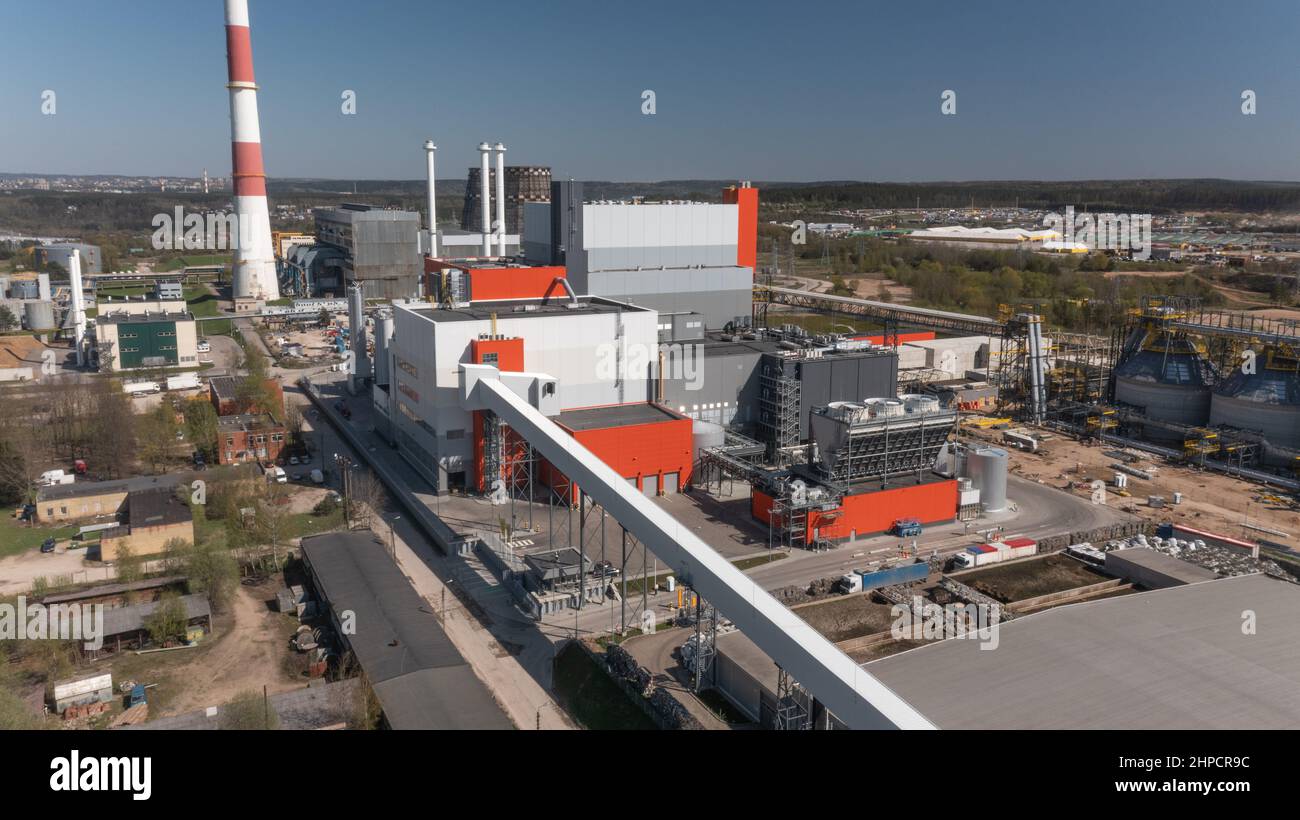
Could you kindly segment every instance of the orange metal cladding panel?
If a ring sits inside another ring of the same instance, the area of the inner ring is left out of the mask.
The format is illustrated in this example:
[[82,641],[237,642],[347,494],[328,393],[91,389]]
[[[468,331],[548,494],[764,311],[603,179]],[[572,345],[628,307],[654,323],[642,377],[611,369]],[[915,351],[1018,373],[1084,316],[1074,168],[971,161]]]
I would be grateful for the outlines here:
[[[912,333],[901,333],[897,334],[897,340],[899,344],[922,341],[930,341],[936,338],[935,332],[914,332]],[[885,336],[883,335],[870,335],[858,336],[852,337],[856,340],[863,341],[867,341],[875,345],[881,345],[885,344]]]
[[522,338],[509,338],[507,339],[481,339],[471,340],[471,362],[475,364],[482,364],[485,354],[495,353],[497,357],[496,367],[501,371],[508,372],[524,372],[524,350]]
[[759,192],[757,188],[738,188],[725,188],[723,200],[725,204],[738,204],[738,240],[737,265],[757,270],[757,237]]
[[[914,518],[923,524],[952,521],[956,516],[957,490],[956,480],[951,480],[865,493],[845,497],[836,517],[832,514],[813,513],[809,516],[808,529],[810,538],[814,530],[819,530],[822,538],[836,539],[849,537],[853,531],[860,535],[887,531],[899,518]],[[824,517],[827,523],[818,523]]]
[[473,301],[505,299],[538,299],[550,296],[566,296],[563,286],[555,283],[555,278],[566,278],[566,269],[562,266],[545,266],[541,267],[507,268],[474,268],[469,271],[470,285],[470,295]]
[[678,487],[685,487],[691,474],[691,439],[692,423],[690,419],[674,419],[661,422],[579,431],[572,433],[577,440],[623,477],[649,476],[675,472],[679,475]]
[[770,523],[771,510],[773,503],[772,497],[758,490],[751,491],[751,514],[758,520],[764,523]]

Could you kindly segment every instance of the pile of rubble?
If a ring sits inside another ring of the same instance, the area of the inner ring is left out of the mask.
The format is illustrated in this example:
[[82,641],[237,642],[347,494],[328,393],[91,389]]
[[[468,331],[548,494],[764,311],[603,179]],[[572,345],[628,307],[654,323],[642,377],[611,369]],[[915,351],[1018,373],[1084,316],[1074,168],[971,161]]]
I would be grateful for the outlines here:
[[1194,540],[1175,538],[1148,537],[1144,535],[1138,535],[1128,539],[1108,541],[1102,548],[1106,551],[1128,547],[1148,547],[1170,556],[1204,568],[1226,577],[1260,573],[1290,581],[1295,579],[1274,561],[1266,558],[1254,558],[1239,550],[1210,543],[1198,539]]
[[606,662],[610,671],[616,679],[623,681],[633,689],[644,697],[649,697],[651,684],[651,675],[647,670],[640,666],[633,656],[618,644],[611,644],[605,650]]

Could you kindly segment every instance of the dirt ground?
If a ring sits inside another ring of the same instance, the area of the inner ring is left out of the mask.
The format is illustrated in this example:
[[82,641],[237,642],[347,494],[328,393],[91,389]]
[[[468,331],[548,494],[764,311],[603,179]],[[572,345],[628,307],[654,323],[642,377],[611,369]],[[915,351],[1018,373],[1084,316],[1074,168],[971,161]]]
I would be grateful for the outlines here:
[[890,628],[893,621],[890,606],[874,602],[868,593],[848,596],[795,608],[794,612],[830,641],[837,642],[885,631]]
[[[270,694],[301,688],[307,681],[291,679],[285,670],[284,657],[291,652],[287,645],[287,637],[296,621],[269,609],[265,600],[272,598],[279,582],[268,580],[257,586],[240,585],[228,613],[217,618],[218,633],[212,646],[199,650],[200,654],[167,669],[165,673],[155,678],[145,671],[136,678],[143,682],[158,683],[161,706],[151,710],[152,717],[181,714],[227,703],[244,690],[262,691],[264,684]],[[147,663],[148,655],[133,657]]]
[[1008,603],[1103,582],[1110,577],[1094,571],[1077,561],[1057,553],[1038,559],[995,565],[959,576],[958,580],[1004,603]]
[[[1266,534],[1242,526],[1243,522],[1284,532],[1293,537],[1300,536],[1300,512],[1262,498],[1265,493],[1286,497],[1286,492],[1271,491],[1258,485],[1218,473],[1170,463],[1154,455],[1143,454],[1140,462],[1130,465],[1145,470],[1157,467],[1155,478],[1149,481],[1133,476],[1128,479],[1129,498],[1118,496],[1113,485],[1115,457],[1116,445],[1080,442],[1053,431],[1037,454],[1010,449],[1011,471],[1026,478],[1063,488],[1073,485],[1070,491],[1081,497],[1091,497],[1090,481],[1099,479],[1107,482],[1107,504],[1157,522],[1171,521],[1233,537],[1255,540],[1261,537],[1288,543],[1290,539]],[[976,431],[966,428],[972,436],[1000,443],[1000,431]],[[1165,497],[1167,506],[1161,508],[1148,507],[1147,498],[1153,495]],[[1174,507],[1172,500],[1175,491],[1183,493],[1183,503]]]

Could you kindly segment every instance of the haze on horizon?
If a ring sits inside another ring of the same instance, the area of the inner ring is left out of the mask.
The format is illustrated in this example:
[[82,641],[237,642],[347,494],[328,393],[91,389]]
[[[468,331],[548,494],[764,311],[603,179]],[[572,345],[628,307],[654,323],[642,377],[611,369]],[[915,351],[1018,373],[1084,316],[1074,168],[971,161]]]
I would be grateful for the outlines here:
[[[654,4],[502,0],[492,20],[479,7],[389,0],[360,13],[340,0],[250,2],[264,154],[271,178],[417,180],[423,175],[422,140],[431,135],[439,145],[439,177],[462,179],[482,139],[505,141],[509,164],[549,164],[558,178],[617,180],[762,179],[788,181],[873,180],[899,182],[1221,178],[1271,181],[1300,179],[1300,97],[1292,55],[1300,34],[1300,6],[1281,0],[1236,4],[1209,1],[1128,3],[1100,0],[1072,20],[1047,14],[1042,4],[1011,0],[987,9],[940,1],[921,14],[904,4],[830,1],[798,8],[768,0]],[[176,3],[140,0],[125,15],[119,5],[79,0],[35,4],[1,0],[3,16],[28,36],[10,39],[0,58],[0,171],[52,174],[227,175],[231,163],[221,0],[196,1],[179,20]],[[941,93],[956,91],[956,115],[941,115]],[[57,115],[41,114],[41,93],[57,93]],[[344,90],[356,91],[357,114],[340,113]],[[642,115],[642,90],[655,91],[656,114]],[[1255,92],[1256,114],[1243,115],[1241,94]]]

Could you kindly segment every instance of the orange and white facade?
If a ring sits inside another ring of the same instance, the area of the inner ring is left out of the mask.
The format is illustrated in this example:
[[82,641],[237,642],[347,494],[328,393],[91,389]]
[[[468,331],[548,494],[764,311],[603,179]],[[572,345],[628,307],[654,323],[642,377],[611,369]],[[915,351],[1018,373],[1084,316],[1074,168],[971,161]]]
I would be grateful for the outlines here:
[[225,0],[225,13],[232,142],[232,174],[235,209],[239,219],[240,233],[236,247],[233,275],[233,293],[236,298],[277,299],[279,293],[266,193],[266,176],[263,163],[257,102],[257,86],[254,74],[247,0]]

